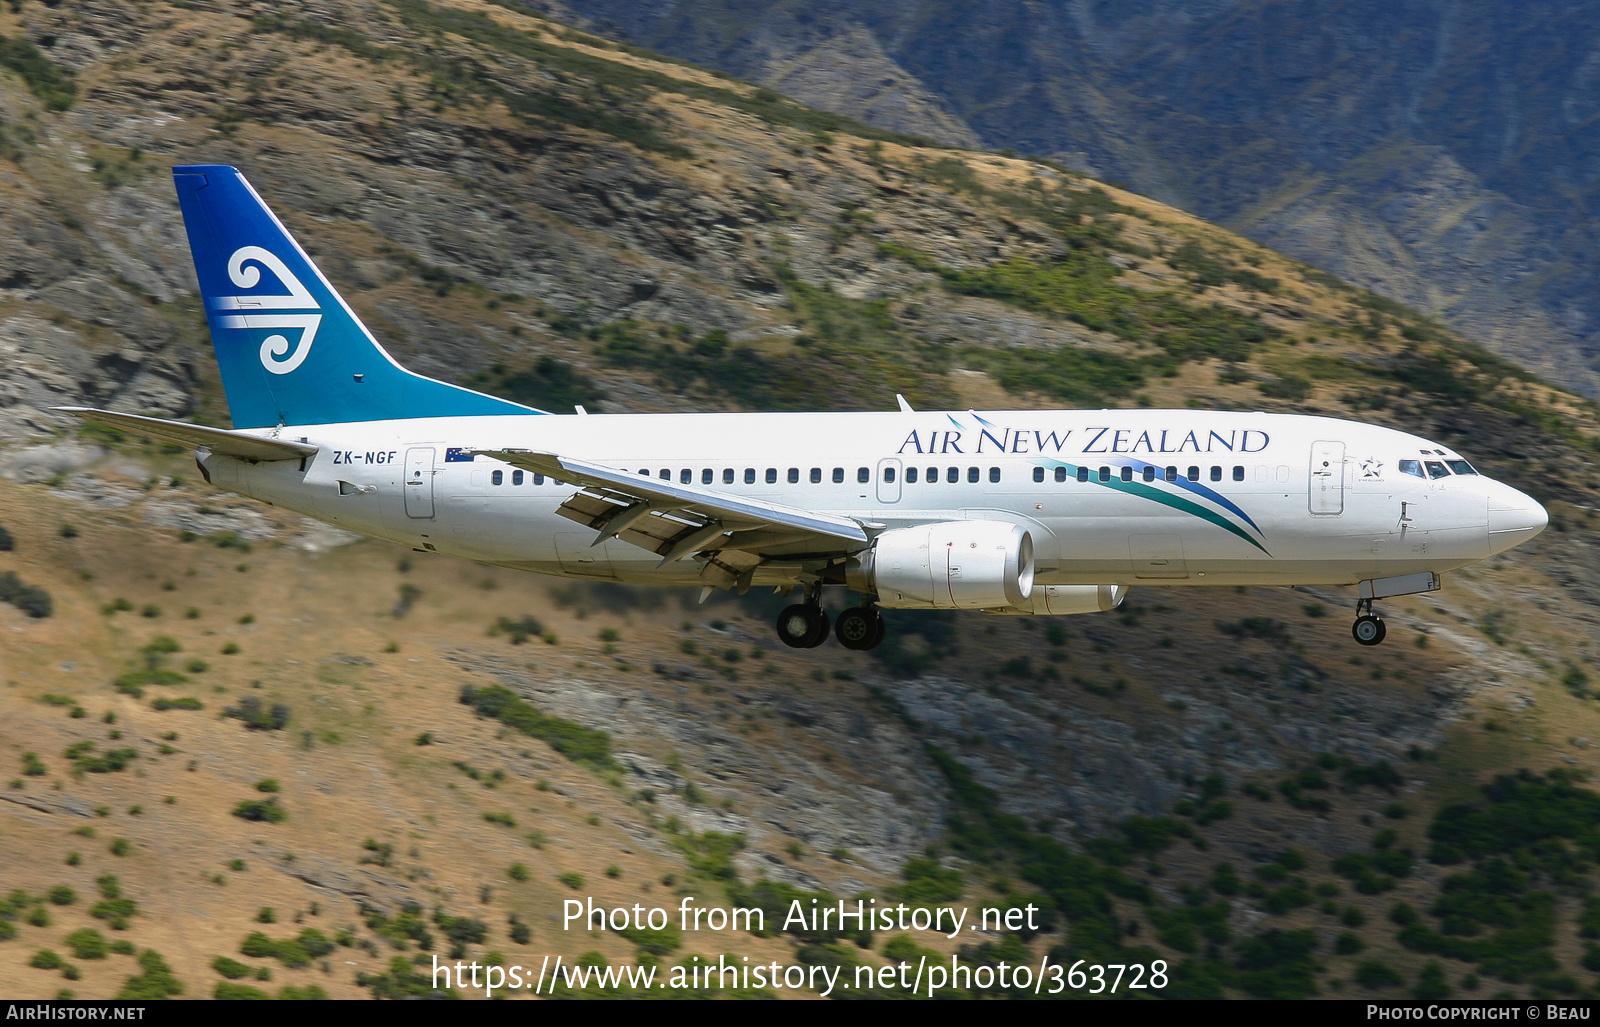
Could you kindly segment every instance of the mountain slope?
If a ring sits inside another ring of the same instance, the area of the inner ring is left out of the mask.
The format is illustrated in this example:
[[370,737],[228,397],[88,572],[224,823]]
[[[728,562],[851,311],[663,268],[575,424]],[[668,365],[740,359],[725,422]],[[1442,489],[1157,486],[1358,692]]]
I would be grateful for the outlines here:
[[[1431,961],[1522,995],[1588,987],[1579,897],[1540,877],[1523,889],[1554,911],[1514,966],[1497,949],[1440,955],[1433,909],[1447,877],[1504,851],[1431,850],[1430,826],[1453,802],[1517,808],[1589,793],[1566,778],[1478,793],[1498,773],[1600,768],[1594,627],[1600,606],[1595,407],[1485,353],[1423,317],[1173,209],[1044,163],[944,149],[800,106],[758,88],[491,4],[324,0],[286,9],[104,1],[0,8],[0,33],[20,70],[0,73],[4,379],[0,571],[5,656],[0,745],[16,776],[0,792],[0,894],[0,983],[8,994],[114,994],[138,969],[131,958],[72,959],[81,984],[29,961],[84,926],[163,954],[188,995],[214,994],[222,955],[274,974],[269,984],[353,996],[405,986],[390,960],[497,951],[527,965],[548,954],[687,960],[696,955],[882,965],[888,939],[722,933],[669,940],[561,931],[561,900],[591,894],[607,904],[771,901],[787,887],[993,905],[1046,904],[1058,914],[1040,937],[972,936],[964,959],[1167,959],[1187,994],[1383,994],[1359,965],[1377,959],[1419,982]],[[212,161],[239,164],[396,355],[417,369],[545,405],[610,410],[886,408],[895,394],[954,408],[1117,404],[1318,411],[1391,423],[1441,438],[1552,505],[1553,529],[1528,547],[1451,579],[1445,592],[1386,604],[1394,645],[1353,651],[1343,591],[1140,589],[1116,615],[1066,620],[897,616],[889,644],[872,655],[782,649],[769,634],[777,596],[715,598],[539,580],[360,542],[200,484],[182,452],[61,422],[46,407],[88,401],[227,424],[166,167]],[[311,927],[349,942],[303,966],[240,950],[252,930],[282,942]],[[107,873],[138,906],[120,931],[89,910]],[[539,712],[494,721],[498,685]],[[1387,916],[1398,901],[1423,915],[1404,938]],[[963,944],[919,931],[916,944],[947,955]],[[46,891],[64,883],[83,901],[53,907]]]
[[[751,4],[726,0],[673,4],[623,4],[608,0],[571,0],[555,13],[571,12],[632,40],[774,84],[783,73],[768,38],[801,52],[867,33],[916,86],[926,90],[989,145],[1051,155],[1222,223],[1248,236],[1434,315],[1504,356],[1594,395],[1600,381],[1600,344],[1595,343],[1594,156],[1586,128],[1595,118],[1591,81],[1596,42],[1592,4],[1567,5],[1558,14],[1514,4],[1460,5],[1441,0],[1402,4],[1281,4],[1252,0],[1203,5],[1158,1],[1109,5],[1077,0],[1021,5],[874,2]],[[874,73],[833,63],[831,82],[797,81],[795,96],[872,120],[872,112],[840,100]]]

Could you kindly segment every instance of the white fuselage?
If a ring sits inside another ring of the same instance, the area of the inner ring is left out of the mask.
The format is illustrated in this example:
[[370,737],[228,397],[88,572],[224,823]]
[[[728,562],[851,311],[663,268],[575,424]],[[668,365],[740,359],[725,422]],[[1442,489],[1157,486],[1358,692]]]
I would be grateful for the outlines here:
[[[595,534],[555,512],[577,489],[465,451],[516,448],[561,454],[749,498],[857,518],[874,530],[967,518],[1024,524],[1033,537],[1038,581],[1043,584],[1338,584],[1460,567],[1505,550],[1537,534],[1547,521],[1542,506],[1516,489],[1475,473],[1428,477],[1426,466],[1462,460],[1442,445],[1394,429],[1322,417],[1201,411],[1104,410],[1090,411],[643,414],[639,415],[441,417],[253,430],[250,434],[315,443],[320,452],[304,461],[251,462],[202,453],[202,463],[214,484],[363,533],[419,548],[538,572],[633,582],[697,584],[700,567],[691,558],[659,566],[659,556],[615,538],[591,549]],[[792,583],[793,563],[755,574],[755,584]],[[1418,462],[1423,476],[1401,472],[1401,460]]]

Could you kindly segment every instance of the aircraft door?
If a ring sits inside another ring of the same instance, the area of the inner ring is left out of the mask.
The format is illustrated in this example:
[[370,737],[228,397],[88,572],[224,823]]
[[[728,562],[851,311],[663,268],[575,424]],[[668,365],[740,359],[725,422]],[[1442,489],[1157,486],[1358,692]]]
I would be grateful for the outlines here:
[[901,499],[903,470],[901,461],[895,457],[879,461],[877,469],[877,498],[880,503],[896,503]]
[[434,501],[434,464],[435,450],[431,447],[414,447],[407,450],[405,478],[403,488],[405,498],[404,504],[407,517],[414,519],[430,519],[435,516]]
[[1329,441],[1318,441],[1313,443],[1311,450],[1309,485],[1309,510],[1314,515],[1340,515],[1344,510],[1344,462],[1345,446],[1343,442]]

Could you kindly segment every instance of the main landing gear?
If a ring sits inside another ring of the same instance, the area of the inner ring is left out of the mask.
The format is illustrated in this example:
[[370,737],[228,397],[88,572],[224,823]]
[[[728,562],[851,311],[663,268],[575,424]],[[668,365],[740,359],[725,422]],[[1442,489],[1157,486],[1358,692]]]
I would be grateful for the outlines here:
[[[778,616],[776,624],[777,634],[783,643],[794,648],[815,648],[826,640],[830,627],[830,615],[820,606],[820,589],[809,589],[803,602],[788,606]],[[880,612],[870,604],[841,611],[833,628],[838,640],[845,648],[858,651],[870,650],[881,644],[886,632],[886,625]]]
[[1383,642],[1386,636],[1386,626],[1381,618],[1372,613],[1372,599],[1360,599],[1357,605],[1357,617],[1352,627],[1352,635],[1357,642],[1365,646],[1375,646]]

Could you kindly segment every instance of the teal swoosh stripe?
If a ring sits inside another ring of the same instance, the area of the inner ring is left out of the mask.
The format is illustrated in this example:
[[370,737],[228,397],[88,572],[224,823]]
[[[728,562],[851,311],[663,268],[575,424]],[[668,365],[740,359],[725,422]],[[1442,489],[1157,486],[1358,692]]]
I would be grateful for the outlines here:
[[1123,482],[1117,479],[1107,482],[1091,482],[1144,498],[1200,518],[1221,527],[1247,542],[1270,557],[1270,553],[1259,542],[1237,526],[1216,513],[1199,506],[1191,501],[1170,495],[1139,482]]
[[[1185,499],[1166,493],[1138,481],[1124,482],[1117,478],[1104,482],[1098,481],[1091,468],[1091,477],[1087,483],[1122,491],[1192,515],[1222,528],[1247,542],[1270,557],[1271,553],[1255,539],[1237,526],[1220,515]],[[1056,460],[1046,460],[1047,464],[1060,464],[1067,468],[1069,474],[1075,476],[1078,469],[1076,465]]]

